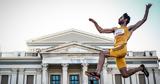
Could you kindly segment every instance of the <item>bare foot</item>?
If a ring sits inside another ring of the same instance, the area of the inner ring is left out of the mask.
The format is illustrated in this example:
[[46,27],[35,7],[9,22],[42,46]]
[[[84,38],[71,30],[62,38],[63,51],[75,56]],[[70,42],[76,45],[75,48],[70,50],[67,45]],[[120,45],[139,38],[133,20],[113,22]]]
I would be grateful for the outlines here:
[[100,74],[99,74],[96,72],[90,72],[86,71],[85,73],[87,76],[96,78],[98,81],[100,78]]

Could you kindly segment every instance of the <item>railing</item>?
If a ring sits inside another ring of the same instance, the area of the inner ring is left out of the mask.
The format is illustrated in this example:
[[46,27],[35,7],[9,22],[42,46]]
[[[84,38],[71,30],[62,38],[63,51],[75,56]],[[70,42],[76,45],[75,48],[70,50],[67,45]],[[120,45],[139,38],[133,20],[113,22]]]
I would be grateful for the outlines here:
[[13,57],[17,56],[17,57],[30,56],[37,56],[39,55],[35,52],[0,52],[0,57]]
[[[0,52],[0,57],[14,57],[12,56],[16,57],[15,56],[19,57],[30,56],[38,56],[38,53],[34,52]],[[153,56],[157,56],[156,51],[145,51],[141,52],[143,51],[136,52],[132,51],[128,51],[127,56],[150,56],[148,57]]]
[[127,56],[157,56],[156,51],[142,51],[144,52],[141,51],[137,52],[139,51],[136,52],[132,51],[128,51]]

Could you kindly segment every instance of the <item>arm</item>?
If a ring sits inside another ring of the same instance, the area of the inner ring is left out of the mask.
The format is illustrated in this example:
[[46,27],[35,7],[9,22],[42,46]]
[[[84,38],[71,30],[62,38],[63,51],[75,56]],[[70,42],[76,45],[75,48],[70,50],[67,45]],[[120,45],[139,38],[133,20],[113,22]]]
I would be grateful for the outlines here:
[[147,19],[150,7],[153,5],[151,4],[147,4],[146,6],[145,13],[143,19],[137,22],[136,24],[129,26],[129,30],[132,31],[134,31],[142,25]]
[[122,49],[127,43],[123,43],[123,44],[117,46],[111,49],[115,51],[118,50]]
[[90,22],[91,20],[92,24],[93,22],[97,30],[101,33],[113,33],[114,32],[114,28],[110,29],[106,28],[108,29],[104,29],[100,27],[96,21],[90,18],[89,19]]

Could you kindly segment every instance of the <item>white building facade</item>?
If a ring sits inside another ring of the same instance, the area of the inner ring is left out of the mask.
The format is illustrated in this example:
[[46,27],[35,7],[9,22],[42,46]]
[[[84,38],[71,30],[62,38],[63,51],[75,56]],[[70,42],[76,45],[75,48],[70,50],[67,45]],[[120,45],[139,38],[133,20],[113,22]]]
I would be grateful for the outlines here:
[[[119,70],[117,68],[115,63],[114,58],[106,58],[106,61],[103,67],[103,69],[101,73],[101,79],[97,80],[93,78],[89,78],[85,75],[85,71],[93,71],[97,68],[96,67],[98,61],[99,53],[101,50],[113,47],[113,41],[112,39],[96,35],[86,32],[73,29],[65,31],[49,35],[35,39],[29,40],[27,43],[29,50],[29,52],[1,52],[0,55],[0,84],[90,84],[90,81],[93,80],[95,84],[159,84],[160,82],[160,78],[159,61],[155,51],[148,51],[138,52],[128,51],[128,53],[126,57],[127,67],[129,68],[133,68],[138,66],[141,64],[145,64],[148,70],[149,70],[150,75],[147,79],[142,72],[138,72],[130,77],[128,78],[123,78],[120,74]],[[38,50],[40,53],[36,53]]]

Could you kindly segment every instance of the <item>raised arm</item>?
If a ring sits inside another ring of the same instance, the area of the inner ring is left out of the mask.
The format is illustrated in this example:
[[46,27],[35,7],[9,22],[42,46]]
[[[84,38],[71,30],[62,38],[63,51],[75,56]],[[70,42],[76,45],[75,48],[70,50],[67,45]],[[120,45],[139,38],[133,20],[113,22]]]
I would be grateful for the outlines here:
[[134,31],[142,25],[147,19],[150,7],[153,5],[149,3],[149,4],[146,5],[145,13],[143,19],[139,21],[135,24],[128,27],[130,31]]
[[114,33],[114,29],[116,28],[112,28],[110,29],[108,28],[104,29],[100,27],[96,21],[90,18],[89,19],[90,22],[91,20],[92,24],[93,22],[97,30],[101,33]]

